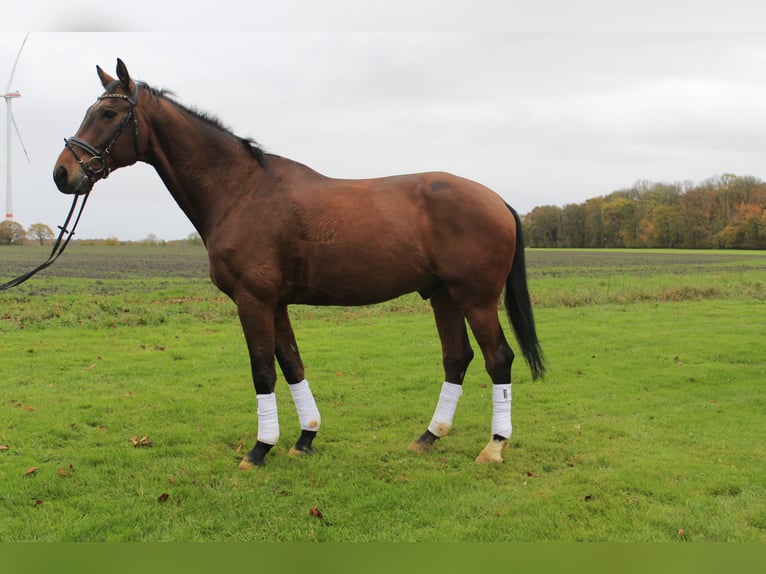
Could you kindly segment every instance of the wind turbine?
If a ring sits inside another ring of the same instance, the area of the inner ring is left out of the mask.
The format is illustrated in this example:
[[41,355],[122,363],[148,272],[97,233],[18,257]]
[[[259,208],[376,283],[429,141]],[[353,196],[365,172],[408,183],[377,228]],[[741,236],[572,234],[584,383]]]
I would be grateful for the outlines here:
[[13,66],[5,92],[2,96],[6,104],[7,119],[6,130],[6,150],[7,154],[6,161],[6,211],[5,218],[9,220],[13,219],[12,190],[12,145],[11,126],[13,126],[27,160],[30,161],[29,156],[25,147],[20,133],[12,112],[12,104],[13,100],[18,98],[22,95],[17,91],[13,92],[10,91],[13,79],[20,56],[29,34],[27,34],[22,43]]

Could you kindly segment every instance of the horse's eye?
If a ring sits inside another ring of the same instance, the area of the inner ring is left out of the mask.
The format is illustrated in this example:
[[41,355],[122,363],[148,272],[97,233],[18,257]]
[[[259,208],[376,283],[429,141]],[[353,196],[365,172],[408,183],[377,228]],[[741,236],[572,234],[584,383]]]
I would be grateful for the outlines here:
[[115,117],[116,117],[117,114],[115,110],[108,108],[102,112],[102,116],[107,119],[111,119]]

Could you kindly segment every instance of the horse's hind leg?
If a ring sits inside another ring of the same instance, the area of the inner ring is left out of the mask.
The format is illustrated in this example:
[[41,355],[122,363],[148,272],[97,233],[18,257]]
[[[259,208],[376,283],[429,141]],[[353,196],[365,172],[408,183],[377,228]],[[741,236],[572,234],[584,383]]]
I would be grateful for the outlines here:
[[449,294],[446,288],[443,284],[434,293],[430,299],[442,345],[443,361],[445,381],[442,385],[438,403],[430,423],[426,431],[409,445],[409,450],[420,451],[431,450],[435,441],[444,436],[450,431],[457,404],[462,393],[462,383],[468,366],[474,355],[469,342],[463,312]]
[[484,357],[486,369],[493,383],[493,402],[492,435],[489,442],[476,459],[476,463],[502,462],[501,450],[506,447],[512,431],[511,416],[511,370],[514,354],[506,340],[498,319],[497,306],[493,305],[470,309],[466,314],[472,330],[481,348]]
[[304,369],[286,307],[279,307],[275,315],[275,352],[277,360],[289,386],[297,411],[301,428],[301,434],[294,446],[290,450],[291,455],[312,453],[312,444],[320,426],[321,418],[308,382],[304,376]]

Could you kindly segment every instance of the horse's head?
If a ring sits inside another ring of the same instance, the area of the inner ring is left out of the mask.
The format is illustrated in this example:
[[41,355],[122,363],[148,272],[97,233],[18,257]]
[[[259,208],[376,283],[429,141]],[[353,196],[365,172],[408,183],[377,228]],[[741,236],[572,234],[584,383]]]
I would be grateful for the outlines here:
[[54,180],[60,192],[70,194],[81,194],[89,192],[97,180],[106,178],[112,170],[135,163],[140,158],[142,145],[139,136],[139,122],[136,112],[140,85],[132,80],[124,63],[117,59],[117,80],[97,66],[97,72],[105,91],[88,110],[75,136],[65,139],[65,148],[57,159],[53,173]]

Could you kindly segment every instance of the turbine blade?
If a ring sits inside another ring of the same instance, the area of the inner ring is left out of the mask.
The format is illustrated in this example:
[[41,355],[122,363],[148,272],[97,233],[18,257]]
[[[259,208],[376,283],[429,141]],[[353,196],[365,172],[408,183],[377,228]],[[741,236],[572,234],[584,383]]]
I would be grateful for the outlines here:
[[18,52],[9,78],[7,87],[6,88],[5,93],[10,93],[11,86],[16,69],[21,53],[28,38],[29,34],[28,32],[25,36],[20,48]]
[[15,130],[16,134],[29,164],[31,165],[31,160],[25,146],[18,127],[15,118],[11,111],[10,115],[11,121]]

